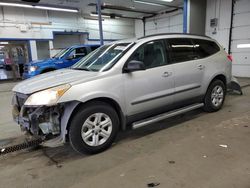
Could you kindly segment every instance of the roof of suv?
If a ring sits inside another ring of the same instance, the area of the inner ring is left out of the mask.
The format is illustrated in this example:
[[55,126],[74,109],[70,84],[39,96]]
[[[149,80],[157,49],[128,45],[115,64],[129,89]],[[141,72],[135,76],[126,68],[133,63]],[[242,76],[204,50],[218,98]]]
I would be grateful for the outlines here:
[[176,38],[182,37],[193,38],[208,40],[214,41],[213,39],[208,36],[203,35],[180,33],[160,33],[162,34],[158,34],[150,35],[138,38],[133,38],[121,40],[115,41],[110,44],[124,43],[141,42],[148,41],[152,39],[161,39],[162,37],[171,38],[171,37]]
[[212,39],[208,36],[204,35],[193,34],[189,33],[162,33],[160,34],[155,34],[142,37],[138,38],[138,40],[147,38],[151,37],[160,36],[166,35],[167,36],[175,35],[184,36],[188,36],[199,37],[203,37],[208,39]]

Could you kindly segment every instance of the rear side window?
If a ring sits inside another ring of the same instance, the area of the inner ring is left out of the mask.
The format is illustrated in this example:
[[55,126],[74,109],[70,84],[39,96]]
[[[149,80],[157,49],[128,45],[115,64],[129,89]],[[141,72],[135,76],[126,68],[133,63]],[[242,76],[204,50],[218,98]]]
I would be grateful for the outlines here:
[[195,53],[197,54],[198,58],[203,58],[207,57],[216,53],[221,50],[220,49],[219,47],[215,42],[211,41],[204,40],[198,39],[192,39],[195,47]]
[[194,52],[194,46],[191,40],[192,39],[184,38],[177,38],[173,39],[167,39],[167,41],[169,48],[170,55],[172,63],[175,63],[188,61],[193,60],[197,58],[195,53]]

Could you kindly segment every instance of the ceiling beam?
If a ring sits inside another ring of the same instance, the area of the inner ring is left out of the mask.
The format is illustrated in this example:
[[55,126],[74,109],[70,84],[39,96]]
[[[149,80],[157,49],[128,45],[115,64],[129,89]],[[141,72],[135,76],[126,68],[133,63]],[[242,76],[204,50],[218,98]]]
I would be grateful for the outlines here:
[[[133,8],[120,6],[110,5],[103,4],[101,7],[103,9],[118,10],[128,12],[140,13],[144,14],[155,15],[157,14],[155,12],[151,12],[142,10],[134,9]],[[89,3],[91,4],[87,4],[90,6],[96,6],[96,3]]]

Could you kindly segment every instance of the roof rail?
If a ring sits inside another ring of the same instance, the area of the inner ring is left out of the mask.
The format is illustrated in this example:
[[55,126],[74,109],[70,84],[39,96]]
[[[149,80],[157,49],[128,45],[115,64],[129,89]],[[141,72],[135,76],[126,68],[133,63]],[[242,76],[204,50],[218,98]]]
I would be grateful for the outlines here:
[[155,34],[142,37],[138,38],[138,40],[150,37],[158,36],[165,35],[177,35],[190,36],[194,36],[205,37],[211,39],[211,37],[205,35],[201,35],[189,33],[161,33],[159,34]]

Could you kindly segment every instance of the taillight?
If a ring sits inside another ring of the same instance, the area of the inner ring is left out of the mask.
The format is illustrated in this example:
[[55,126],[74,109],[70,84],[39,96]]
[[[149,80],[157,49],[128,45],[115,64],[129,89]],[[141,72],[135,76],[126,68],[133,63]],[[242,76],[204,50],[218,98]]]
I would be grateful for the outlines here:
[[228,60],[232,62],[233,60],[233,59],[232,55],[227,55]]

